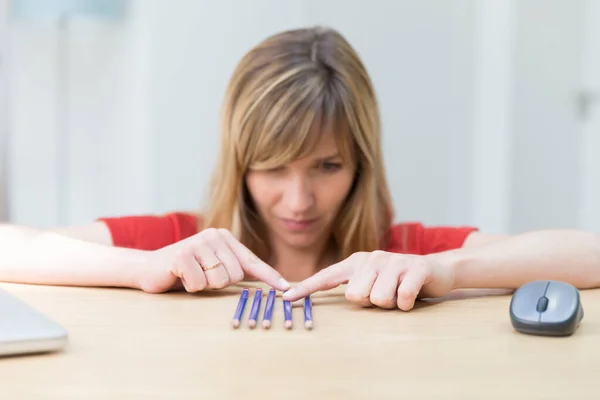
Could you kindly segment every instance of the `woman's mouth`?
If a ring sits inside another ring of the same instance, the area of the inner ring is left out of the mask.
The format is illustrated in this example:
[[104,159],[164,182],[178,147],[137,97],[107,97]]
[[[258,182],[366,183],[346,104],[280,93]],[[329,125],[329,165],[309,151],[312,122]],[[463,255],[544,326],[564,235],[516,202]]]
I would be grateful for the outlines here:
[[299,231],[305,231],[313,227],[317,221],[317,218],[311,219],[287,219],[281,218],[280,220],[285,227],[289,230],[298,232]]

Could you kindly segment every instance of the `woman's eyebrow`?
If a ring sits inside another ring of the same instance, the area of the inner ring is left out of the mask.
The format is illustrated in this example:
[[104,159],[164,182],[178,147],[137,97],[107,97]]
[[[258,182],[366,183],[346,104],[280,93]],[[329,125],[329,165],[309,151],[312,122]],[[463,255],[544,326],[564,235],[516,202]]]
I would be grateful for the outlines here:
[[339,151],[338,153],[336,150],[336,152],[330,155],[328,155],[320,157],[316,157],[316,160],[319,161],[327,161],[340,157]]

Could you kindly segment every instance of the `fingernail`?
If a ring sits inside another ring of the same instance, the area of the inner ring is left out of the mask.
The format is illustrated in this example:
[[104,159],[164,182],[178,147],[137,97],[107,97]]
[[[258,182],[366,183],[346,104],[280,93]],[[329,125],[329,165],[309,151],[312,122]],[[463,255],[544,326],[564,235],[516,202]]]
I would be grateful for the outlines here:
[[289,298],[294,296],[294,294],[295,294],[293,289],[291,289],[282,294],[282,298],[285,300],[289,299]]
[[283,278],[281,278],[278,283],[279,283],[279,286],[283,289],[281,290],[286,290],[290,288],[291,286],[289,282]]

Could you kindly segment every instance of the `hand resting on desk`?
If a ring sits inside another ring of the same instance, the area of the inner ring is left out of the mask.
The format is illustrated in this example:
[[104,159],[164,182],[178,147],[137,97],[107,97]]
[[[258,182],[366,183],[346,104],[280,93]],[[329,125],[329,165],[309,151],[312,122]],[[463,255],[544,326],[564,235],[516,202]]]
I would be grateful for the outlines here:
[[540,280],[555,280],[568,283],[579,289],[600,288],[600,234],[575,230],[558,229],[528,232],[484,243],[480,241],[467,243],[462,248],[422,256],[408,255],[379,251],[368,253],[357,253],[344,260],[325,269],[303,281],[283,295],[284,299],[293,301],[317,291],[330,289],[347,282],[346,295],[348,300],[364,306],[373,305],[386,308],[398,307],[403,310],[411,310],[417,297],[441,297],[455,289],[516,289],[531,281]]
[[150,267],[140,271],[137,285],[139,289],[152,293],[158,293],[166,291],[176,286],[179,280],[187,292],[195,292],[207,289],[221,289],[238,283],[248,276],[266,283],[279,290],[287,290],[291,286],[277,271],[261,260],[239,241],[227,229],[207,229],[182,241],[153,252],[156,258]]
[[279,290],[286,290],[290,286],[279,273],[257,257],[226,230],[220,229],[207,229],[176,243],[153,251],[112,246],[110,234],[103,223],[96,223],[89,226],[60,228],[52,231],[5,224],[0,226],[0,281],[7,282],[65,286],[124,287],[139,289],[151,293],[161,293],[183,286],[187,291],[194,292],[206,289],[217,289],[236,284],[246,278],[257,279]]
[[317,291],[331,289],[347,282],[345,295],[348,300],[365,307],[374,305],[383,308],[399,308],[405,311],[411,310],[418,296],[427,297],[442,297],[454,288],[454,274],[452,269],[444,268],[435,258],[375,251],[355,253],[345,260],[321,271],[300,283],[297,287],[290,290],[284,294],[284,298],[293,301]]

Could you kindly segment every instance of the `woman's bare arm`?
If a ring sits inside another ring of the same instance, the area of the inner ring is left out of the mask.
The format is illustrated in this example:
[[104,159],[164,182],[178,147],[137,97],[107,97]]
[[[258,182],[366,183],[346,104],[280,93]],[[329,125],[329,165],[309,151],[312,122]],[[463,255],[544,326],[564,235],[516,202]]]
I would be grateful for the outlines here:
[[60,234],[69,237],[85,241],[109,246],[113,246],[112,236],[106,224],[102,222],[93,222],[95,223],[81,226],[60,227],[49,229],[48,231]]
[[137,270],[152,261],[151,252],[124,248],[113,247],[110,233],[104,223],[97,222],[88,226],[61,228],[46,230],[7,224],[0,225],[0,281],[7,282],[55,285],[96,286],[137,287],[136,274]]

